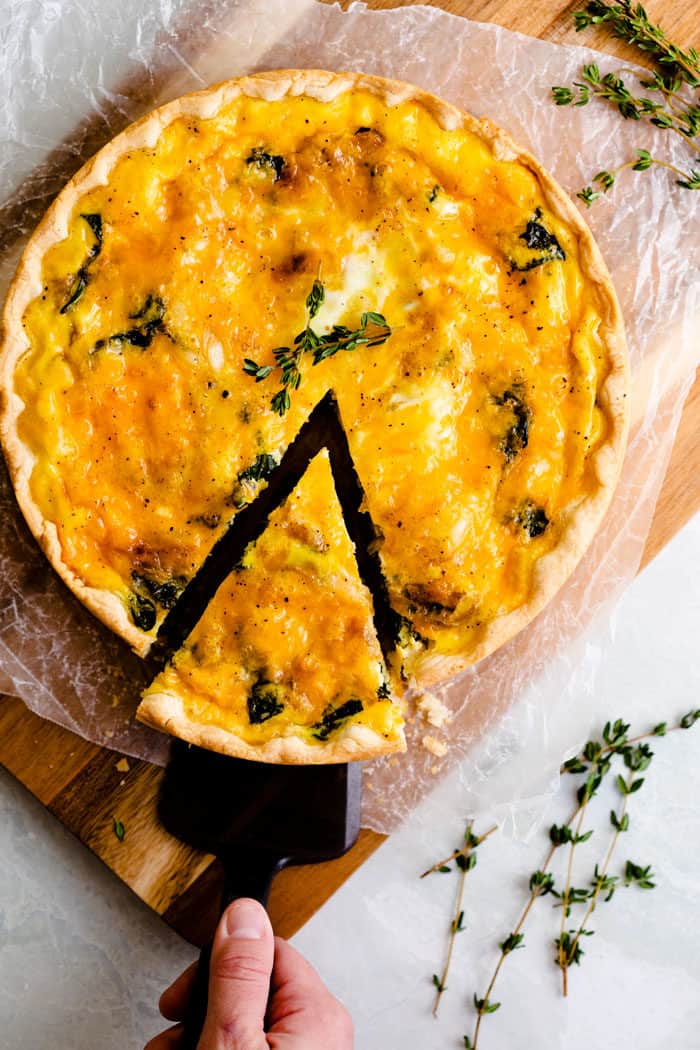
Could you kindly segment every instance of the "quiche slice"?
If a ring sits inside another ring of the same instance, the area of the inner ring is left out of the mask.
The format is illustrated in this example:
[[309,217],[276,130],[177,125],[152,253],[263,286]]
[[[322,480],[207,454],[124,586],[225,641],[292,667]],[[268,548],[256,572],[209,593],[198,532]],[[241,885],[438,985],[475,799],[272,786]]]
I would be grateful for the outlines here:
[[145,692],[137,715],[144,721],[204,746],[240,757],[270,762],[301,763],[346,761],[405,749],[399,704],[391,699],[388,676],[374,627],[372,596],[360,580],[353,547],[337,499],[326,450],[316,457],[289,498],[271,515],[266,529],[224,581],[186,641]]
[[[531,621],[570,575],[600,525],[620,472],[627,431],[628,362],[619,305],[605,264],[576,206],[533,157],[487,120],[477,120],[416,87],[371,76],[308,70],[270,72],[227,82],[163,106],[118,136],[77,174],[55,201],[25,250],[5,307],[0,362],[0,434],[19,504],[54,567],[85,604],[144,656],[214,547],[256,499],[316,406],[332,391],[371,520],[383,591],[395,618],[394,661],[398,678],[424,686],[448,678],[491,652]],[[199,724],[182,717],[175,728],[181,736],[200,738]],[[320,640],[328,678],[338,659]],[[227,696],[200,698],[226,712]],[[278,590],[279,617],[294,615]],[[280,715],[264,731],[285,725]]]

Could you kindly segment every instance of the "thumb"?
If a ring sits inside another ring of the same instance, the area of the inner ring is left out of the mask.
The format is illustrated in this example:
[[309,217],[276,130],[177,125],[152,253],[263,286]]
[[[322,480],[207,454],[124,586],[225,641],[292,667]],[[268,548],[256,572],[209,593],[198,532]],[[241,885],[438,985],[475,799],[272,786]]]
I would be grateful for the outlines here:
[[241,899],[234,902],[223,914],[215,935],[211,956],[207,1015],[197,1050],[268,1050],[269,1045],[264,1033],[264,1022],[267,1006],[274,953],[274,942],[272,928],[265,909],[253,899]]

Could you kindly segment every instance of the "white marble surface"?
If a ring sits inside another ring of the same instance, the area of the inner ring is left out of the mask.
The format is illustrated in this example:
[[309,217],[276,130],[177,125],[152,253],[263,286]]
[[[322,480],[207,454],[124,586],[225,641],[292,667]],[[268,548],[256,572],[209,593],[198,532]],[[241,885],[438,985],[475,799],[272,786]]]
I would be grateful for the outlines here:
[[[523,891],[523,877],[540,863],[545,839],[537,822],[548,825],[568,800],[548,804],[534,780],[528,802],[514,809],[502,804],[520,775],[517,761],[479,788],[477,805],[456,780],[444,783],[405,829],[391,838],[294,939],[350,1007],[357,1023],[357,1050],[440,1050],[460,1046],[474,1019],[468,1004],[495,960],[495,943],[508,931]],[[482,1050],[537,1046],[549,1050],[650,1050],[663,1044],[678,1050],[700,1050],[700,875],[697,863],[700,827],[700,728],[659,740],[647,785],[632,806],[633,825],[621,856],[653,864],[660,888],[642,898],[636,889],[621,893],[596,914],[596,936],[587,943],[584,965],[572,974],[572,994],[566,1003],[560,998],[549,943],[555,917],[542,901],[527,934],[528,947],[511,958],[497,996],[504,1004],[485,1026]],[[195,954],[5,774],[0,779],[0,1044],[10,1050],[120,1050],[141,1045],[159,1028],[155,1003],[161,989]],[[581,697],[594,719],[624,714],[635,726],[677,716],[700,701],[700,587],[700,519],[698,515],[634,583],[615,614],[615,645],[607,649],[596,696]],[[453,875],[418,882],[420,867],[453,847],[468,799],[481,829],[494,819],[505,821],[503,831],[484,846],[465,899],[467,932],[459,939],[450,986],[437,1022],[430,1015],[432,972],[438,969],[452,903]],[[598,853],[591,841],[590,864]]]

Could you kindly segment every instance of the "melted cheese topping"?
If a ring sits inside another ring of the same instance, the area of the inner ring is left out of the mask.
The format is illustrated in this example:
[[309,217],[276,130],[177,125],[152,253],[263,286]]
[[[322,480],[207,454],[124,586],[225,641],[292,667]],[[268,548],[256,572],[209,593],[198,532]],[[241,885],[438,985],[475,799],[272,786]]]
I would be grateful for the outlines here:
[[[496,158],[487,143],[468,129],[444,130],[417,100],[391,105],[359,88],[324,103],[302,95],[277,102],[241,96],[207,119],[181,117],[163,129],[154,146],[123,154],[105,184],[87,193],[75,207],[67,237],[47,250],[43,263],[43,294],[30,304],[23,319],[30,347],[17,366],[15,389],[26,405],[19,421],[20,435],[35,457],[30,492],[45,518],[55,524],[64,562],[86,585],[119,595],[139,626],[150,631],[181,584],[195,573],[214,541],[259,484],[244,473],[263,456],[277,460],[326,389],[334,389],[370,512],[381,536],[380,553],[393,607],[410,622],[413,641],[438,653],[473,651],[487,624],[528,602],[537,561],[559,542],[564,512],[598,487],[590,456],[605,441],[608,424],[596,396],[611,366],[599,331],[605,304],[581,270],[577,238],[548,209],[537,177],[521,162]],[[276,377],[257,383],[242,371],[244,358],[273,365],[272,349],[290,342],[306,323],[305,298],[319,273],[327,294],[314,324],[320,334],[337,322],[356,328],[364,310],[382,311],[393,331],[381,348],[358,347],[313,367],[307,357],[287,415],[270,410]],[[216,628],[204,647],[219,666],[202,670],[189,652],[185,677],[199,690],[201,713],[243,704],[241,689],[257,666]],[[285,561],[269,612],[282,618],[298,615],[283,598],[296,573]],[[340,650],[331,644],[313,664],[321,686],[309,709],[315,713]],[[254,592],[239,574],[226,586],[226,617]],[[306,613],[325,610],[321,573],[304,597]],[[96,254],[95,219],[101,217],[101,250]]]
[[386,692],[382,656],[373,627],[371,596],[359,579],[353,546],[346,531],[334,488],[326,451],[316,458],[289,499],[271,516],[267,530],[248,550],[239,568],[226,579],[184,646],[143,696],[171,693],[182,699],[186,714],[197,724],[236,728],[238,737],[255,746],[273,737],[300,735],[311,744],[336,736],[348,720],[334,716],[350,702],[353,723],[368,726],[385,738],[400,742],[402,721],[397,705],[383,696]]

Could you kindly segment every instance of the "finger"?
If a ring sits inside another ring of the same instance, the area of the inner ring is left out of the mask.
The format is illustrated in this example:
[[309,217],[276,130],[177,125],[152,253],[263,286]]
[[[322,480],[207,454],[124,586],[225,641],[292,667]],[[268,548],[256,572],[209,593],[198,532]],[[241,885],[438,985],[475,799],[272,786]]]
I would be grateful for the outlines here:
[[169,1020],[179,1021],[184,1018],[189,998],[192,988],[198,964],[195,960],[162,994],[159,1001],[159,1010],[163,1017]]
[[293,995],[300,999],[304,1005],[311,1000],[320,992],[330,994],[316,970],[292,945],[282,938],[275,936],[275,953],[271,987],[273,995],[283,992],[287,995]]
[[178,1024],[155,1037],[149,1041],[144,1050],[176,1050],[179,1048],[183,1031],[183,1026]]
[[352,1019],[346,1009],[329,991],[314,968],[296,949],[280,938],[275,938],[275,958],[271,986],[271,997],[268,1015],[268,1035],[270,1047],[277,1048],[277,1036],[282,1046],[284,1038],[292,1036],[302,1040],[306,1050],[351,1050],[354,1044]]
[[198,1050],[268,1050],[268,1044],[264,1034],[264,1025],[274,953],[274,941],[271,924],[264,908],[257,901],[242,899],[233,903],[223,915],[216,932],[212,948],[207,1015]]

